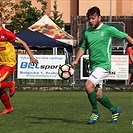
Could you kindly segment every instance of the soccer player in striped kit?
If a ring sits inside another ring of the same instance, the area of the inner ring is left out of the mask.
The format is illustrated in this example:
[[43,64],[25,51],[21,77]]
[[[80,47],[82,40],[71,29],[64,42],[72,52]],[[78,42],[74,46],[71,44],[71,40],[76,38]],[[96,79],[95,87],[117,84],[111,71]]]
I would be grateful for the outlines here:
[[85,89],[87,93],[88,97],[89,102],[90,101],[92,108],[92,113],[88,121],[88,124],[94,124],[100,118],[100,114],[98,110],[97,103],[97,101],[103,105],[105,107],[110,110],[112,114],[112,118],[110,123],[117,123],[118,118],[120,114],[120,109],[113,104],[106,95],[103,94],[102,91],[103,80],[107,77],[111,67],[111,63],[112,45],[112,38],[114,37],[119,38],[123,38],[127,39],[133,46],[133,40],[129,35],[125,33],[120,31],[114,27],[104,24],[101,21],[100,9],[98,7],[94,6],[95,7],[90,8],[87,13],[86,15],[88,19],[90,26],[85,32],[84,34],[84,38],[80,48],[77,53],[76,58],[71,64],[74,68],[76,64],[77,64],[80,58],[85,52],[87,49],[89,52],[89,56],[90,68],[89,66],[90,74],[88,75],[88,79],[85,84]]
[[5,108],[0,114],[7,114],[13,111],[14,109],[10,102],[9,97],[5,90],[7,87],[9,90],[9,94],[11,98],[14,95],[15,91],[16,84],[15,81],[6,81],[8,78],[13,72],[16,68],[16,56],[14,47],[12,43],[15,42],[22,45],[30,57],[30,63],[36,63],[38,62],[33,56],[29,48],[25,42],[17,37],[10,31],[6,29],[2,26],[3,21],[2,20],[2,15],[0,12],[0,99],[2,102]]

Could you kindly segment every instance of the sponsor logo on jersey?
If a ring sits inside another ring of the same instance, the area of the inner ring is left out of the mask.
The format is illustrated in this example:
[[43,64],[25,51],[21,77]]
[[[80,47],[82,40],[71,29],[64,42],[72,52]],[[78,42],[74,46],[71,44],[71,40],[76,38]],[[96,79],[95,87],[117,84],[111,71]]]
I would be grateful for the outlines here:
[[101,34],[102,38],[104,36],[104,32],[102,30]]
[[6,47],[0,47],[0,51],[6,50]]
[[0,38],[3,39],[6,37],[2,35],[1,36]]

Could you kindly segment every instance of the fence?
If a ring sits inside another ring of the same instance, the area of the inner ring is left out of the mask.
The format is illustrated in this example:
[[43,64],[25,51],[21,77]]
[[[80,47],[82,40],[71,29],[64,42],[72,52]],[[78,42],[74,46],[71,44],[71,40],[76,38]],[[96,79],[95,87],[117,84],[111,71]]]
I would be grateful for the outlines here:
[[[55,79],[54,80],[52,79],[18,79],[17,76],[17,69],[16,69],[13,74],[13,76],[12,74],[8,80],[15,80],[17,83],[17,88],[26,87],[70,87],[73,81],[72,80],[74,79],[66,80],[61,80],[57,79],[59,80]],[[38,49],[36,50],[32,50],[33,53],[34,51],[34,55],[53,55],[53,49]],[[17,56],[19,54],[26,54],[25,50],[19,49],[17,49],[16,52]],[[59,55],[63,55],[63,51],[62,49],[58,49],[57,54]],[[72,58],[72,53],[69,53],[69,59],[68,59],[70,63],[72,61],[71,58],[72,60],[71,56]]]
[[[74,51],[75,54],[78,48],[81,44],[83,38],[83,34],[86,29],[87,26],[88,28],[88,21],[86,17],[84,16],[72,16],[71,21],[71,33],[77,40],[77,45],[75,49],[75,53]],[[120,24],[117,26],[116,24],[116,28],[118,28],[118,29],[127,33],[131,36],[133,37],[133,16],[112,16],[112,22],[109,22],[110,18],[109,16],[104,16],[103,15],[102,20],[104,23],[108,23],[109,25],[109,23],[114,24],[112,23]],[[125,54],[126,44],[126,42],[120,39],[114,39],[113,45],[113,49],[112,51],[114,55],[121,55]],[[109,81],[105,81],[107,86],[107,84],[109,85],[116,84],[121,85],[125,85],[126,81],[114,80],[115,81],[111,80],[107,80]],[[78,78],[75,78],[75,84],[79,83],[80,85],[80,82]],[[76,75],[80,75],[79,74],[80,68],[79,70],[78,68]],[[132,79],[133,81],[133,76]],[[75,76],[77,77],[79,76]]]
[[[71,32],[72,36],[73,36],[78,40],[80,40],[79,36],[80,37],[78,32],[79,30],[79,28],[81,28],[80,26],[83,26],[82,28],[83,28],[83,30],[81,30],[80,36],[84,31],[84,29],[83,27],[84,27],[86,26],[86,22],[88,21],[86,17],[84,16],[72,16],[71,19]],[[133,16],[112,16],[112,22],[123,22],[125,25],[125,32],[129,34],[131,36],[133,36]],[[103,16],[102,19],[103,22],[110,22],[109,19],[110,21],[110,17],[108,16]]]
[[[80,61],[75,70],[75,75],[69,80],[61,80],[53,79],[55,80],[45,79],[17,79],[17,69],[14,73],[9,79],[10,80],[14,79],[17,83],[18,88],[21,87],[58,87],[68,87],[72,86],[79,87],[83,87],[85,82],[85,80],[80,80]],[[86,27],[87,18],[84,16],[73,16],[71,19],[71,33],[77,40],[77,45],[78,46],[74,47],[74,51],[73,53],[69,53],[69,58],[70,63],[72,61],[74,57],[76,52],[77,52],[78,48],[81,43],[83,36],[83,32],[85,31]],[[125,25],[125,32],[132,36],[133,36],[133,16],[113,16],[112,18],[112,22],[123,22]],[[114,80],[116,81],[111,80],[107,80],[104,82],[105,86],[112,85],[125,85],[125,81],[123,80]],[[36,50],[35,54],[44,54],[46,55],[53,54],[52,51],[53,50],[46,50],[42,49],[40,50]],[[114,49],[114,53],[117,54],[123,54],[123,48],[118,48],[120,49]],[[109,18],[109,16],[103,16],[103,22],[108,22]],[[58,54],[63,54],[60,49],[59,51],[58,49]],[[21,50],[17,50],[16,52],[17,54],[20,53]],[[25,54],[25,51],[21,52],[24,54]]]
[[[80,61],[75,70],[75,73],[73,77],[69,80],[52,79],[17,79],[17,69],[15,70],[13,74],[9,79],[9,80],[13,80],[12,79],[16,81],[17,83],[17,88],[26,87],[40,87],[38,88],[45,87],[83,87],[86,80],[85,79],[81,80],[80,77],[81,73],[80,72],[82,68],[81,69],[80,63]],[[116,81],[110,80],[106,80],[104,83],[105,86],[116,85],[125,85],[125,80],[114,80]],[[51,53],[52,55],[52,49],[51,52],[49,52],[44,50],[40,50],[36,52],[35,53],[35,54],[39,54],[38,53],[43,55],[47,55]],[[69,53],[69,59],[71,63],[72,59],[73,54],[71,53]],[[60,52],[58,52],[58,54],[63,54]],[[83,68],[82,72],[84,70]],[[24,53],[25,55],[25,52]]]

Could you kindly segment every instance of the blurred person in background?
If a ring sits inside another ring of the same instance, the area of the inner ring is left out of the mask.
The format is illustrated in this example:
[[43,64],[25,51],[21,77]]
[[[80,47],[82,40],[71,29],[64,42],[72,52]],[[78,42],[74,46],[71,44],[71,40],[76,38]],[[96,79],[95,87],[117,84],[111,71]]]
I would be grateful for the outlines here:
[[131,79],[133,71],[133,45],[129,43],[128,44],[126,50],[126,54],[128,55],[129,59],[129,69],[128,80],[127,84],[130,85],[131,83]]

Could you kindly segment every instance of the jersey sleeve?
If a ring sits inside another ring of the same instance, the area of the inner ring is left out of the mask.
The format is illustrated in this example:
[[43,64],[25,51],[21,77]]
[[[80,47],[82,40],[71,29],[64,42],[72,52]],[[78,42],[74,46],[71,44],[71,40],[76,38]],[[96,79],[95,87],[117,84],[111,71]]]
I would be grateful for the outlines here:
[[9,30],[5,29],[6,33],[6,38],[7,38],[9,42],[14,42],[16,38],[16,35],[12,32]]
[[88,48],[86,35],[84,32],[84,37],[82,43],[80,47],[81,50],[86,51]]
[[125,38],[129,35],[125,33],[112,26],[110,26],[109,31],[109,33],[111,37],[121,38]]

